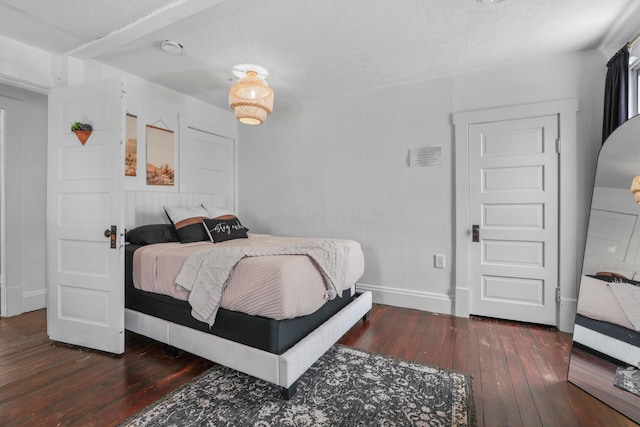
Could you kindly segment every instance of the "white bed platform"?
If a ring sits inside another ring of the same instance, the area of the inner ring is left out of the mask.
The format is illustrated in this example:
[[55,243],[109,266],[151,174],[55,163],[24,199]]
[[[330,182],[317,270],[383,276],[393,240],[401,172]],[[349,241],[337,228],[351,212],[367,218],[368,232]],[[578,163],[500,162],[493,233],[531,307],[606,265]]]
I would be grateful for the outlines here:
[[348,331],[353,326],[372,309],[372,293],[368,291],[362,293],[349,304],[280,356],[167,321],[125,308],[125,328],[131,331],[191,353],[282,387],[282,393],[285,398],[291,397],[295,392],[295,385],[300,376]]
[[640,348],[625,342],[592,330],[577,324],[574,326],[573,340],[578,343],[632,366],[640,367]]

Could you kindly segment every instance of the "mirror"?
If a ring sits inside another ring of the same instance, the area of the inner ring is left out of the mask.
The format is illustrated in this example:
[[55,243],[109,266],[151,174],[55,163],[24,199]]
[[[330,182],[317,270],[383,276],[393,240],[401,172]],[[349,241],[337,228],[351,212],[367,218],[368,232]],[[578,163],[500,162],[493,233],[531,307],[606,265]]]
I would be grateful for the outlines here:
[[578,300],[578,304],[568,376],[568,380],[635,421],[640,422],[640,348],[640,208],[630,190],[633,178],[640,173],[640,116],[636,116],[623,124],[611,134],[600,151],[597,165]]

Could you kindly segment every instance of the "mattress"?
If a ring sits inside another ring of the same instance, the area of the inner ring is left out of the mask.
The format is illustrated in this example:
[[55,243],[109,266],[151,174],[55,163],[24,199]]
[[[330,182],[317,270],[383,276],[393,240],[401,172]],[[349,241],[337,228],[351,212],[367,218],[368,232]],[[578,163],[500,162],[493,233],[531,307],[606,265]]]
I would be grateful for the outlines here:
[[133,284],[133,261],[134,253],[143,246],[132,244],[128,244],[125,249],[125,308],[132,310],[243,344],[274,354],[282,354],[323,323],[350,303],[358,296],[353,293],[353,287],[343,292],[342,297],[327,301],[320,309],[308,315],[291,319],[277,320],[261,316],[253,316],[237,311],[233,311],[222,308],[218,311],[216,323],[210,328],[206,323],[197,320],[191,316],[191,307],[187,301],[179,300],[166,295],[143,291],[135,288]]
[[[278,320],[294,318],[311,314],[316,311],[327,301],[326,294],[328,287],[326,279],[314,261],[306,255],[270,255],[243,257],[235,266],[227,282],[220,300],[220,308]],[[144,246],[135,251],[133,259],[133,282],[135,287],[140,290],[168,296],[184,301],[189,298],[189,292],[176,286],[175,282],[185,260],[192,254],[214,248],[243,247],[261,248],[281,246],[321,239],[286,238],[260,234],[251,234],[248,239],[238,239],[214,244],[209,242],[179,243],[164,243]],[[355,241],[331,239],[349,247],[347,265],[342,291],[350,288],[364,273],[364,258],[359,244]]]
[[637,316],[640,309],[633,295],[640,289],[635,283],[625,283],[618,281],[608,282],[610,278],[600,275],[598,277],[582,276],[573,338],[576,343],[619,361],[632,365],[637,366],[639,358],[640,335],[637,331]]
[[630,301],[621,302],[612,289],[612,286],[624,287],[626,286],[635,288],[634,285],[619,283],[611,283],[588,276],[582,276],[578,301],[577,314],[596,320],[618,325],[624,328],[635,330],[633,320],[625,310],[624,304],[626,305]]
[[585,328],[616,339],[636,347],[640,347],[640,333],[613,323],[593,319],[577,313],[575,324]]

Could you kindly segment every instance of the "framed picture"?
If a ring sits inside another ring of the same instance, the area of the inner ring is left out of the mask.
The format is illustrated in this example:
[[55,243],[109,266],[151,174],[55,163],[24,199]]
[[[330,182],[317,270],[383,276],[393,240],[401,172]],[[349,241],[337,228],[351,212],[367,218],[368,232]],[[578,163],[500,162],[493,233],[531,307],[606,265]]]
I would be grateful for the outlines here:
[[126,115],[126,133],[125,156],[125,176],[137,176],[137,117],[128,113]]
[[174,131],[161,128],[150,125],[146,125],[147,166],[147,176],[146,181],[148,185],[160,185],[173,186],[175,172]]

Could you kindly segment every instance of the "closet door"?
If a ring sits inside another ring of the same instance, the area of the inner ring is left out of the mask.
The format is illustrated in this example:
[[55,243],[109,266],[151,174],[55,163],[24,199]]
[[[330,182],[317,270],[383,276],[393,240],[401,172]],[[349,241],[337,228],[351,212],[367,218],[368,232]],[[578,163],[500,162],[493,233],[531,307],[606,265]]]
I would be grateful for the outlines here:
[[[47,321],[49,338],[53,340],[119,354],[124,352],[124,231],[123,198],[125,110],[123,106],[124,92],[121,80],[112,80],[53,89],[49,96],[48,128],[47,267],[48,293]],[[93,132],[84,145],[70,130],[71,124],[77,121],[92,124]]]

